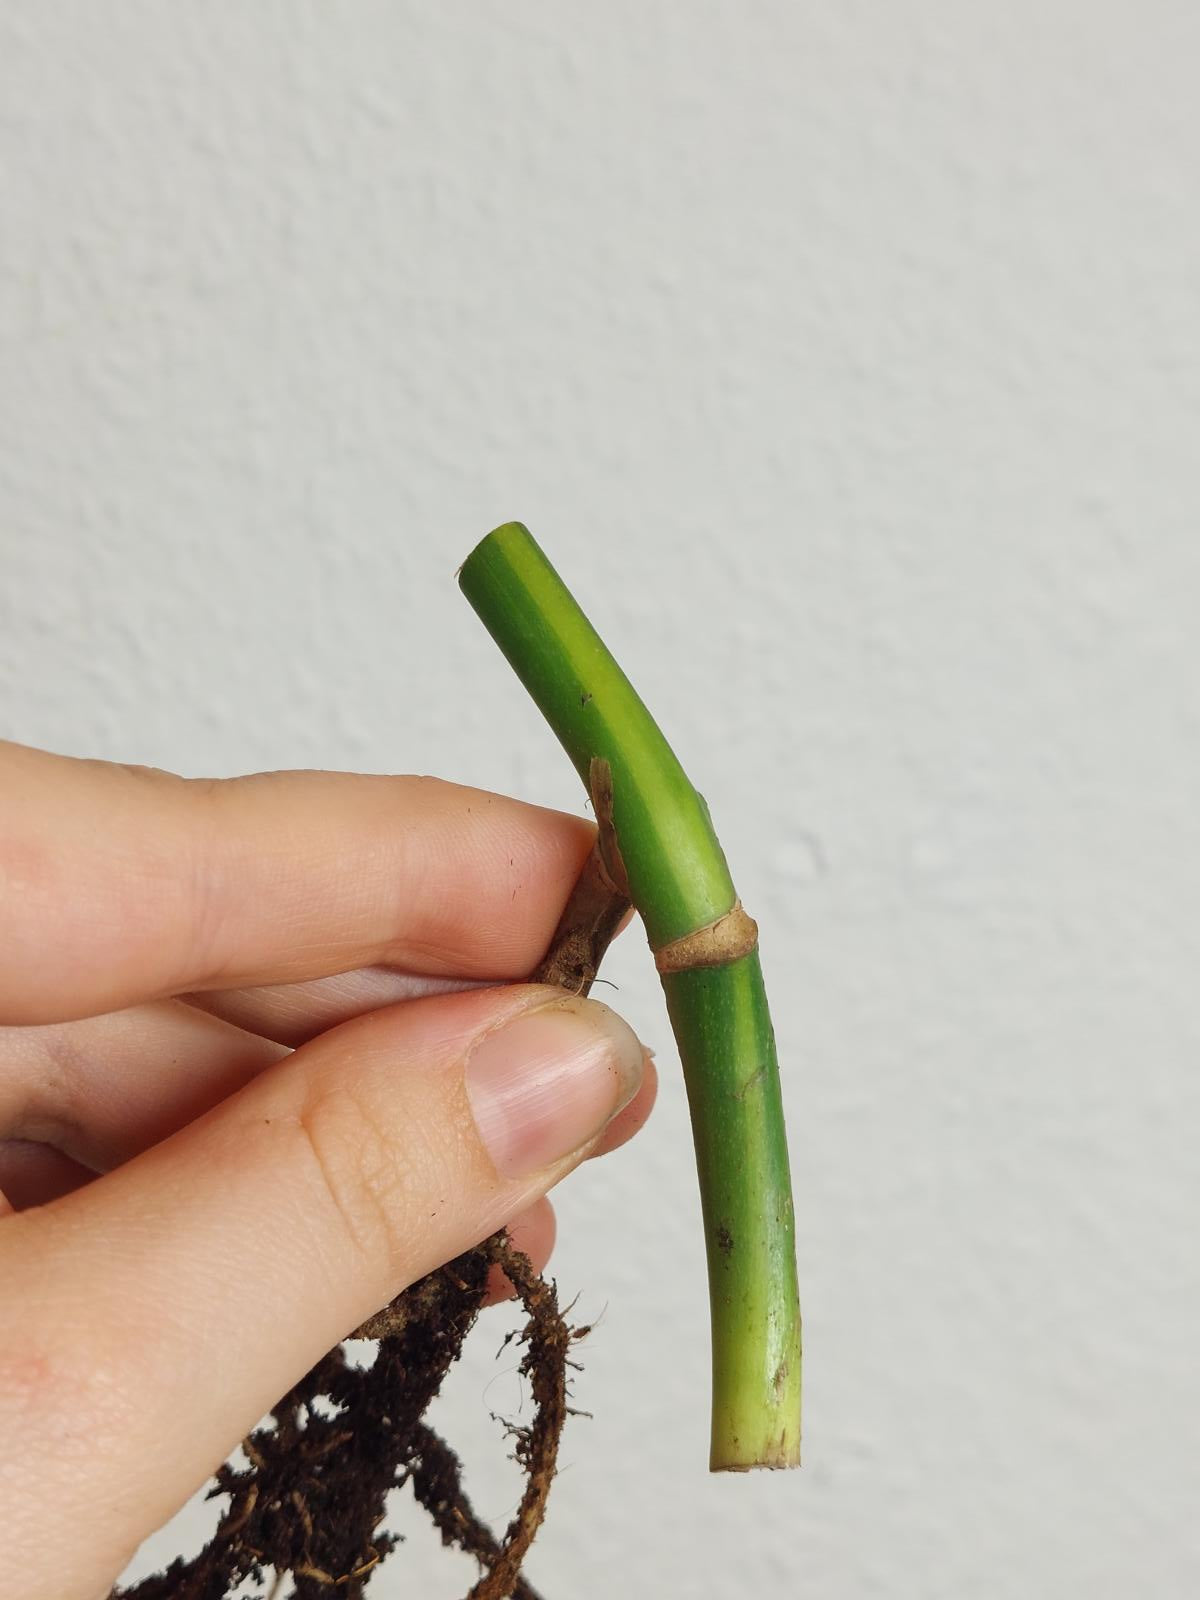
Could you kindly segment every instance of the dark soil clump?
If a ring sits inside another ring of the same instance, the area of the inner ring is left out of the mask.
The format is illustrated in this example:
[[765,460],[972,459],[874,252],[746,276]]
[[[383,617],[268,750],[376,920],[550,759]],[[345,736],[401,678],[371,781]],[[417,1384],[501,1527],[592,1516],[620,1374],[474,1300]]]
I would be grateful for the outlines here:
[[[114,1594],[114,1600],[222,1600],[247,1578],[265,1586],[273,1575],[289,1574],[294,1600],[360,1600],[371,1575],[399,1541],[381,1528],[388,1491],[406,1482],[431,1516],[444,1541],[475,1556],[483,1571],[468,1600],[538,1600],[519,1570],[545,1509],[567,1405],[568,1349],[576,1336],[559,1313],[555,1289],[499,1234],[415,1284],[361,1331],[384,1329],[375,1363],[365,1370],[348,1363],[340,1347],[327,1356],[273,1408],[272,1421],[243,1442],[247,1467],[222,1466],[210,1494],[230,1496],[230,1508],[209,1544],[194,1559],[174,1561],[164,1572]],[[500,1541],[478,1520],[464,1491],[456,1452],[421,1420],[476,1320],[492,1264],[502,1267],[526,1307],[529,1319],[518,1337],[525,1346],[520,1370],[530,1382],[536,1409],[528,1427],[510,1428],[527,1483],[519,1508]]]

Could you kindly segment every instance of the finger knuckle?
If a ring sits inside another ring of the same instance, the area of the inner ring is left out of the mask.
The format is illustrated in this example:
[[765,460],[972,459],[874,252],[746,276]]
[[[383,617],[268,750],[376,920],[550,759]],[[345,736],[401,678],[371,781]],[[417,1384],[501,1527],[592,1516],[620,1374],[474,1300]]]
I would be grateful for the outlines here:
[[317,1180],[343,1235],[356,1253],[375,1268],[384,1263],[390,1273],[400,1272],[412,1252],[411,1231],[414,1194],[418,1180],[406,1151],[375,1108],[351,1087],[341,1085],[315,1091],[300,1112],[297,1125]]

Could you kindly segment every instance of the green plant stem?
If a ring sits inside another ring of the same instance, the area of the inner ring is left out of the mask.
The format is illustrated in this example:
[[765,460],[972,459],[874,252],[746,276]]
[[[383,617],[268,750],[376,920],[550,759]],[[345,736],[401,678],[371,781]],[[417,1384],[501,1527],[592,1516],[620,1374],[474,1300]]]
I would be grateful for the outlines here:
[[705,804],[632,686],[528,531],[514,522],[497,529],[477,546],[460,570],[459,585],[553,729],[596,802],[598,782],[611,776],[611,822],[627,887],[657,958],[689,1096],[707,1248],[712,1333],[713,1389],[710,1466],[715,1470],[798,1465],[800,1438],[801,1334],[797,1292],[791,1188],[775,1046],[757,950],[751,937],[709,948],[700,966],[674,942],[721,922],[739,903]]

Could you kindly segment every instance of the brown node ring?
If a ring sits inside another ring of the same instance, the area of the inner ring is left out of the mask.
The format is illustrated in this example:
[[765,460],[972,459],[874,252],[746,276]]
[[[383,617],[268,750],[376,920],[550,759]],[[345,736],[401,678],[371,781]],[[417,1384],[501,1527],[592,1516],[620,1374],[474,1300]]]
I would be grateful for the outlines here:
[[744,911],[739,898],[729,911],[709,924],[694,930],[664,945],[655,951],[656,968],[662,974],[728,964],[753,952],[758,942],[758,924]]

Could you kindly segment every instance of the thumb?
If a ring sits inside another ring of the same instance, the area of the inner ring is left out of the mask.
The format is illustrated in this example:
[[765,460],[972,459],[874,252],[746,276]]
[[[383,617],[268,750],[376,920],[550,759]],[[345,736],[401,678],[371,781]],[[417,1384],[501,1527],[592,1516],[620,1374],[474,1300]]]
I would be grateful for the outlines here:
[[29,1600],[87,1600],[117,1575],[142,1537],[172,1514],[262,1416],[325,1352],[408,1284],[485,1237],[555,1184],[585,1156],[640,1082],[645,1054],[633,1033],[608,1007],[542,986],[514,986],[430,997],[357,1018],[306,1044],[200,1120],[80,1192],[0,1224],[0,1277],[7,1289],[0,1315],[0,1429],[9,1462],[20,1463],[19,1504],[0,1551],[0,1593],[17,1580]]

